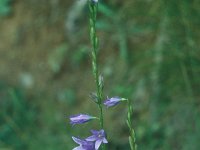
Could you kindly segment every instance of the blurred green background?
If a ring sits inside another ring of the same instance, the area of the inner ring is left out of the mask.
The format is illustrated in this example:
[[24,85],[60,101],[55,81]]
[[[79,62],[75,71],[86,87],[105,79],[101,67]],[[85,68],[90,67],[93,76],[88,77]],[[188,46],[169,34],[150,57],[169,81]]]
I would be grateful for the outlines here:
[[[95,86],[91,71],[90,46],[88,31],[88,10],[85,0],[0,0],[0,150],[70,150],[77,145],[71,139],[71,135],[83,137],[88,136],[91,128],[98,128],[98,124],[94,122],[72,128],[69,124],[69,115],[86,112],[90,114],[98,115],[96,105],[89,99],[89,94],[95,90]],[[200,150],[200,144],[200,27],[200,0],[128,0],[124,1],[116,0],[102,1],[99,10],[97,26],[100,40],[100,53],[99,58],[100,68],[105,80],[105,87],[104,96],[119,96],[131,99],[134,107],[133,123],[135,128],[138,146],[138,150]],[[125,123],[126,111],[124,104],[105,111],[105,128],[108,134],[109,150],[128,150],[128,130]]]

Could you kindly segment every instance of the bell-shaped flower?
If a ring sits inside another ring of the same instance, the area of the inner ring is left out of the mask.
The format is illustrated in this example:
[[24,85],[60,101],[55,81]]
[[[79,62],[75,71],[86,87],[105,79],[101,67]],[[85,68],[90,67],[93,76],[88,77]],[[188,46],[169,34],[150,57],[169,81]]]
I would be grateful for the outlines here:
[[78,124],[82,124],[87,122],[93,119],[97,119],[97,117],[95,117],[85,114],[76,114],[78,115],[74,115],[70,116],[70,123],[73,125]]
[[95,142],[95,150],[98,150],[101,144],[104,143],[105,144],[109,142],[107,141],[105,132],[102,128],[100,131],[95,130],[91,130],[91,132],[93,135],[85,139],[87,141],[91,142]]
[[108,98],[104,101],[104,105],[108,106],[106,107],[111,107],[116,105],[120,103],[122,101],[127,101],[127,99],[118,97],[111,97],[113,98]]

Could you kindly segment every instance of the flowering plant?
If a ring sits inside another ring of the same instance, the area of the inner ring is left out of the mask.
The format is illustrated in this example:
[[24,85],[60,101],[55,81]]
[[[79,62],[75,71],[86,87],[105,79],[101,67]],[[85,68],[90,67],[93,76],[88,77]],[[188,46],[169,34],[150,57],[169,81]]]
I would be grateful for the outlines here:
[[90,38],[92,46],[92,69],[95,80],[96,86],[96,93],[91,93],[91,97],[98,106],[99,110],[99,117],[100,118],[85,114],[79,114],[71,116],[70,117],[70,122],[72,125],[81,124],[88,122],[92,120],[98,120],[100,125],[101,130],[91,130],[92,135],[84,139],[80,139],[75,137],[72,137],[75,143],[79,144],[80,145],[72,150],[99,150],[97,149],[101,148],[104,150],[106,148],[104,144],[107,144],[108,142],[106,138],[106,134],[104,128],[103,107],[104,104],[107,108],[112,107],[117,105],[121,102],[126,101],[128,105],[127,125],[128,125],[130,132],[129,141],[131,149],[132,150],[136,150],[137,148],[135,140],[135,133],[133,128],[132,127],[132,123],[131,118],[133,111],[132,106],[129,100],[125,98],[115,97],[107,98],[103,103],[103,86],[104,88],[103,76],[99,74],[97,59],[98,39],[97,35],[96,34],[96,21],[98,6],[98,0],[88,0],[89,6],[90,16],[89,20],[90,28]]

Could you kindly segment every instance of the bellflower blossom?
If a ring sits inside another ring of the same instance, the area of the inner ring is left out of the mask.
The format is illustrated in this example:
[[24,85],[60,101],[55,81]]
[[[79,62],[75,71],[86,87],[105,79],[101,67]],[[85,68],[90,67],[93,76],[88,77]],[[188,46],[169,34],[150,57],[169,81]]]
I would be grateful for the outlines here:
[[95,150],[98,150],[101,144],[104,143],[105,144],[109,142],[107,141],[105,132],[102,128],[100,131],[95,130],[91,130],[91,132],[93,135],[85,139],[86,141],[95,142]]
[[116,105],[122,101],[127,101],[127,99],[118,97],[111,97],[113,98],[108,98],[104,101],[104,105],[108,106],[106,107],[111,107]]
[[97,117],[90,116],[85,114],[76,114],[78,115],[74,115],[70,116],[70,123],[73,125],[78,124],[82,124],[87,122],[93,119],[97,119]]
[[74,148],[73,150],[95,150],[95,147],[94,142],[92,142],[84,140],[79,139],[75,137],[72,137],[72,138],[74,141],[75,142],[78,144],[79,144],[79,146]]

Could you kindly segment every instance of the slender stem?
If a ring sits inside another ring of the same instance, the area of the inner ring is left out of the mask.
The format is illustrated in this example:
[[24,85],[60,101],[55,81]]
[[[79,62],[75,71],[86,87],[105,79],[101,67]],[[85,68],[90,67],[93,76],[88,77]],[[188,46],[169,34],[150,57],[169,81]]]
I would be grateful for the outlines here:
[[136,138],[134,128],[132,126],[132,120],[133,108],[131,104],[131,102],[128,98],[128,113],[127,120],[127,124],[129,128],[130,134],[129,138],[129,142],[131,149],[132,150],[137,150]]
[[100,113],[100,126],[103,130],[104,124],[103,116],[102,99],[102,95],[103,90],[102,85],[102,81],[100,79],[98,68],[97,58],[98,42],[98,38],[96,34],[96,19],[98,7],[98,3],[97,2],[89,1],[90,20],[89,19],[90,27],[90,38],[92,45],[92,66],[93,74],[95,79],[97,92],[98,102],[97,102]]
[[[90,16],[89,20],[90,26],[90,38],[92,45],[92,67],[93,73],[95,80],[96,84],[97,96],[98,100],[97,102],[100,114],[99,116],[100,120],[99,121],[101,129],[105,128],[104,127],[103,113],[102,102],[103,88],[103,84],[100,76],[99,75],[97,59],[98,42],[98,38],[96,34],[96,19],[98,7],[98,2],[95,2],[91,0],[89,0],[89,6]],[[102,145],[101,149],[105,150],[105,145]]]

